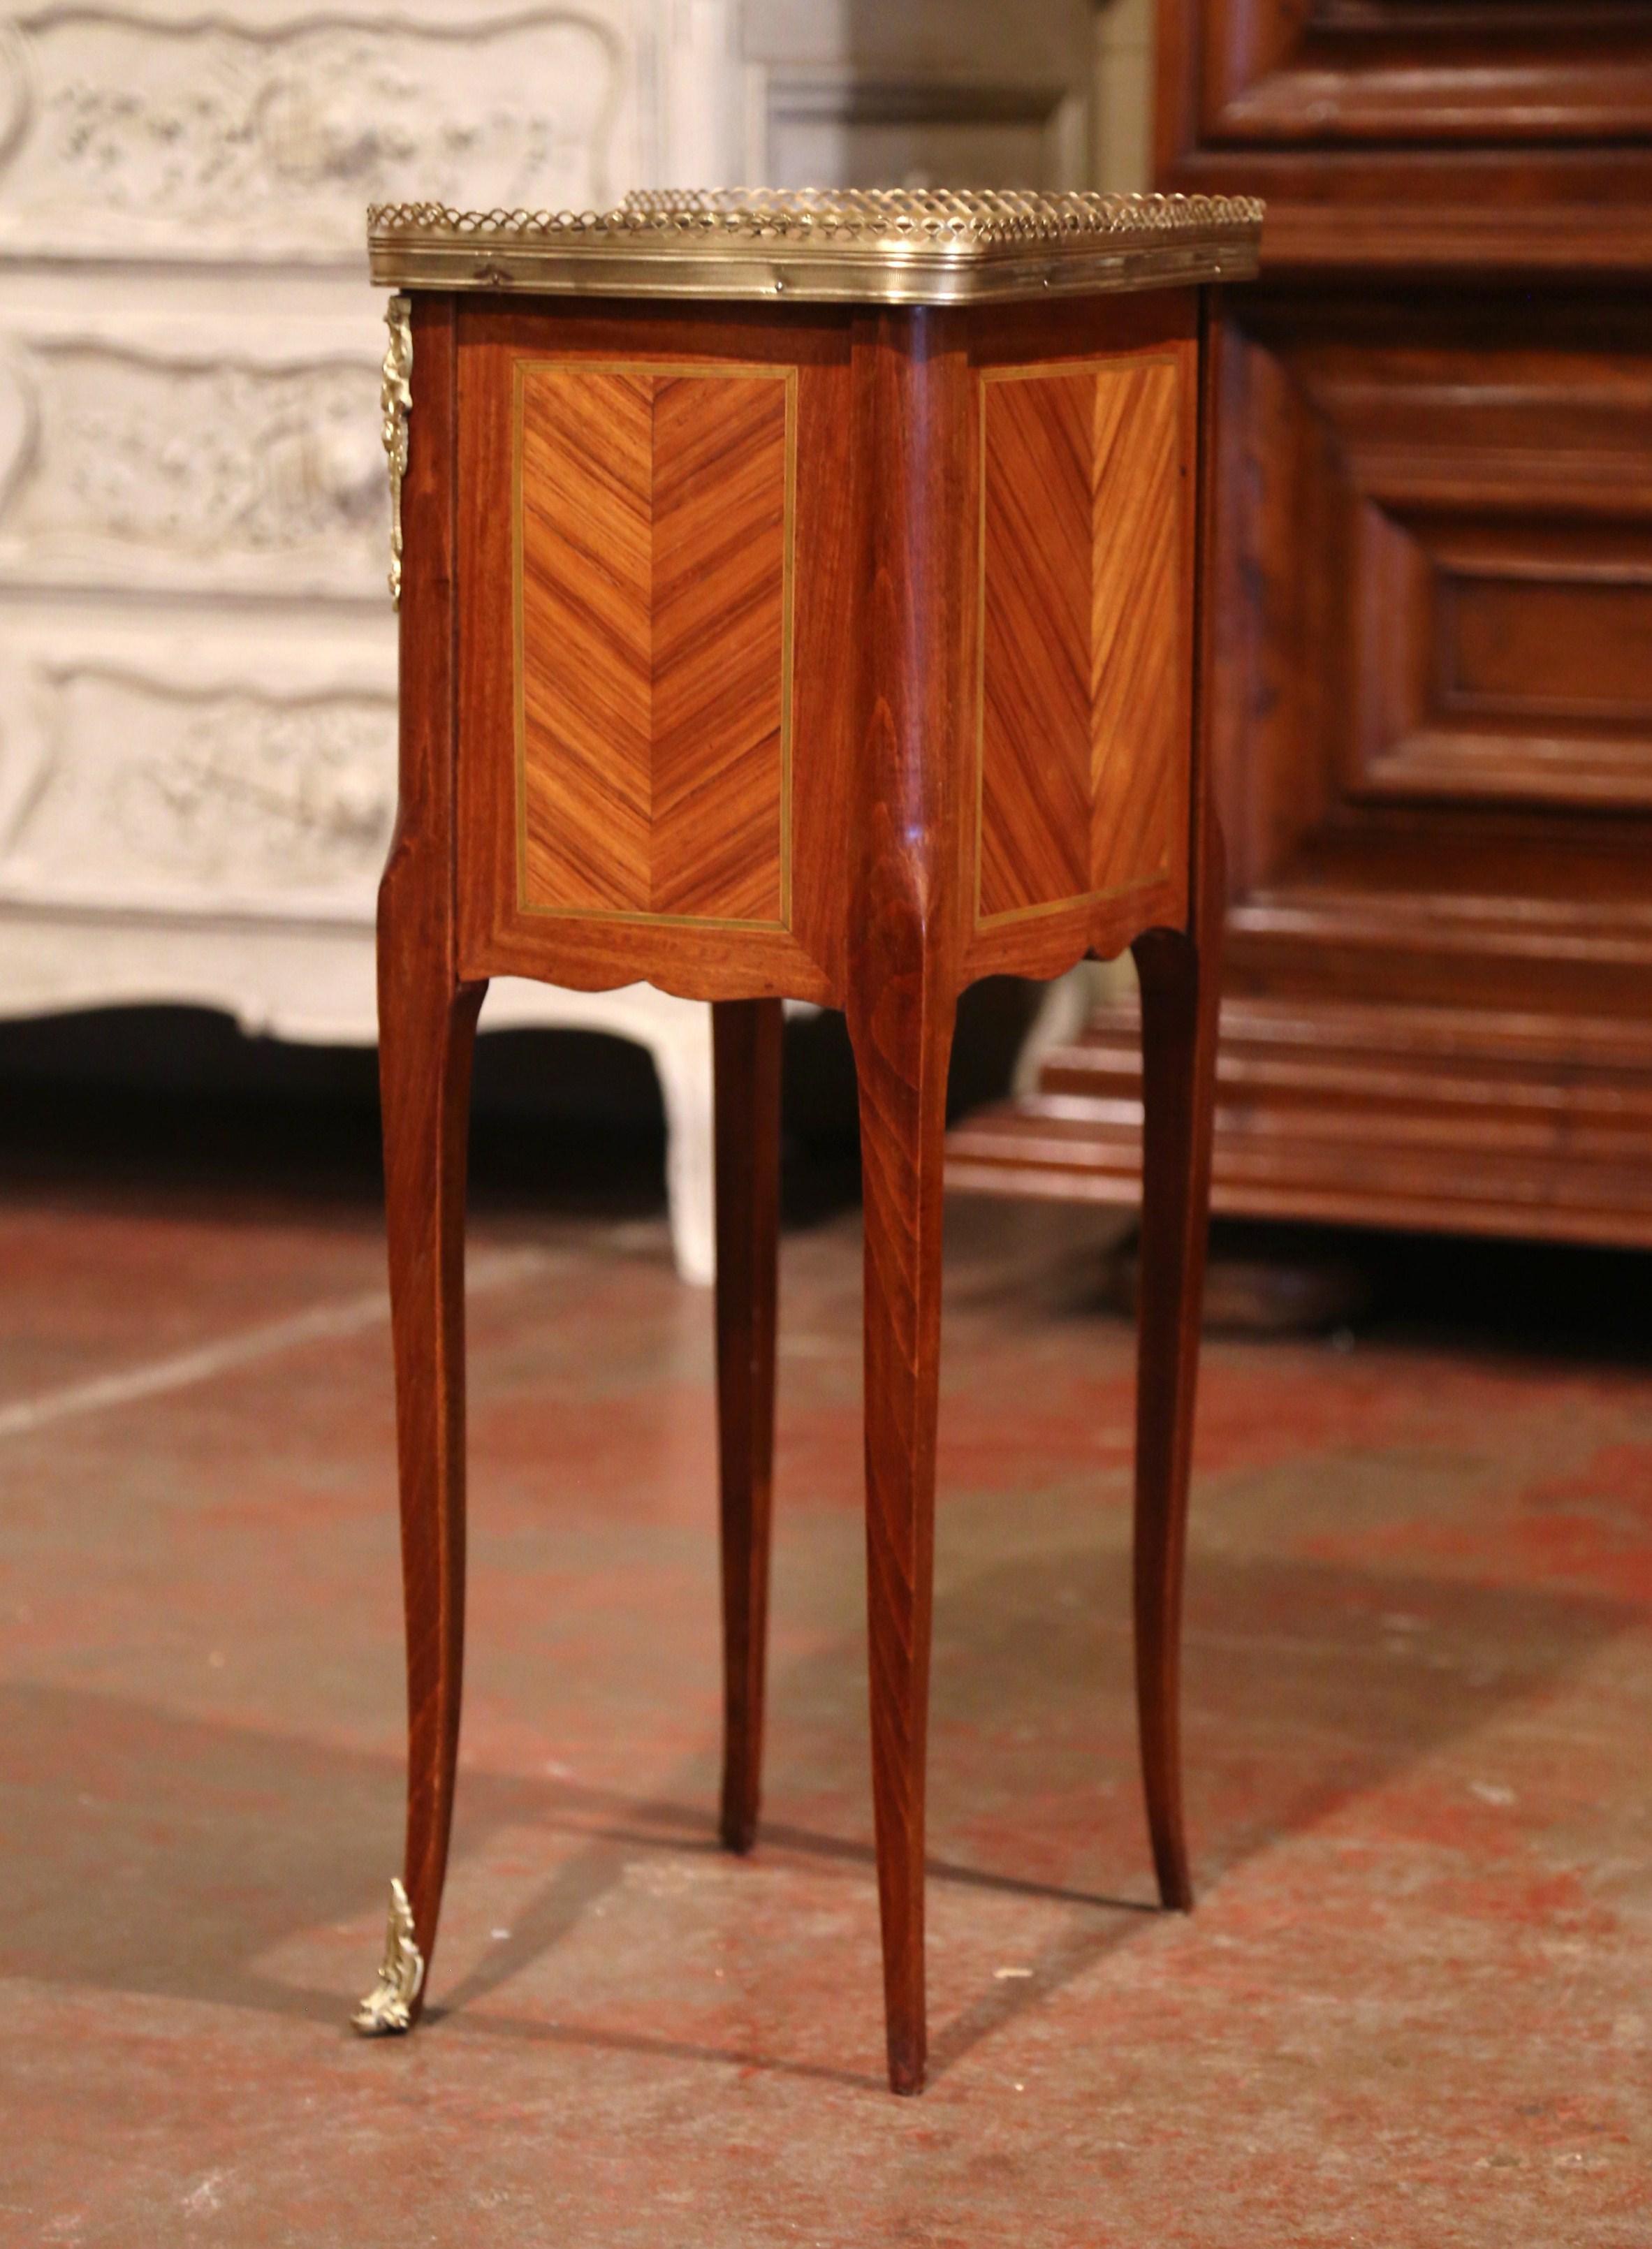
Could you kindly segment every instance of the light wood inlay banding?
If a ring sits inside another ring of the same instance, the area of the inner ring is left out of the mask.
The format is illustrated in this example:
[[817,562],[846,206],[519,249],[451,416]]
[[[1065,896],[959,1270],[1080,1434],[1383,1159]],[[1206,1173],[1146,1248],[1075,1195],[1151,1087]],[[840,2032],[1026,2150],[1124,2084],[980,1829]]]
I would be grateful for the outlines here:
[[788,368],[710,373],[694,368],[527,362],[516,370],[520,904],[533,911],[785,926],[788,917],[791,508],[795,377]]
[[1072,368],[988,371],[981,383],[981,602],[977,925],[1052,911],[1153,880],[1167,867],[1174,804],[1186,753],[1187,707],[1178,670],[1190,658],[1190,619],[1186,580],[1181,371],[1174,360],[1146,356]]

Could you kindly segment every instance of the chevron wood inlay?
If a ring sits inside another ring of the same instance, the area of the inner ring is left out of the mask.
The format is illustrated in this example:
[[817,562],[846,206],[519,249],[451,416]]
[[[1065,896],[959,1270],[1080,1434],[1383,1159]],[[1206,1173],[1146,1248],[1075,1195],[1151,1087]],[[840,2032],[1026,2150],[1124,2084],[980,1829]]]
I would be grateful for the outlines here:
[[1191,617],[1181,574],[1183,510],[1192,503],[1191,463],[1184,479],[1180,458],[1180,370],[1174,361],[1149,361],[1097,375],[1093,431],[1091,890],[1102,893],[1160,871],[1166,864],[1174,808],[1187,765],[1189,711],[1183,689],[1191,662]]
[[776,925],[785,922],[793,389],[788,370],[719,371],[533,362],[518,369],[520,889],[529,909]]
[[994,371],[982,378],[981,645],[978,923],[1044,911],[1153,878],[1165,867],[1187,723],[1179,675],[1189,659],[1189,619],[1182,567],[1184,518],[1180,370],[1171,359],[1144,357],[1033,374]]

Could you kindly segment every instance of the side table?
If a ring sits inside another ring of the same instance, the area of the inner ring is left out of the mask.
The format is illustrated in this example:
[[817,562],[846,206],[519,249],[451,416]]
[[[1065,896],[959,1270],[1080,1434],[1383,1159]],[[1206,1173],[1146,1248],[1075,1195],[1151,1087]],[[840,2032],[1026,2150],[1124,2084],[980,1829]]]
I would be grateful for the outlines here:
[[445,1873],[459,1725],[464,1573],[463,1226],[467,1100],[473,1028],[488,978],[514,973],[590,990],[643,980],[714,1005],[718,1354],[726,1717],[721,1834],[743,1852],[757,1831],[774,1424],[781,1007],[791,996],[844,1009],[859,1077],[864,1199],[865,1474],[874,1797],[891,2084],[914,2092],[925,2072],[924,1809],[937,1407],[944,1099],[957,994],[990,973],[1048,977],[1132,946],[1142,980],[1146,1110],[1134,1579],[1141,1754],[1159,1886],[1167,1907],[1191,1903],[1177,1752],[1179,1620],[1210,1140],[1223,860],[1198,740],[1196,583],[1204,288],[1254,272],[1261,207],[1233,200],[850,192],[648,195],[603,217],[382,207],[368,216],[373,279],[392,287],[384,401],[401,595],[401,796],[379,911],[381,1047],[411,1737],[405,1859],[378,1985],[356,2018],[367,2032],[409,2029],[420,2007]]

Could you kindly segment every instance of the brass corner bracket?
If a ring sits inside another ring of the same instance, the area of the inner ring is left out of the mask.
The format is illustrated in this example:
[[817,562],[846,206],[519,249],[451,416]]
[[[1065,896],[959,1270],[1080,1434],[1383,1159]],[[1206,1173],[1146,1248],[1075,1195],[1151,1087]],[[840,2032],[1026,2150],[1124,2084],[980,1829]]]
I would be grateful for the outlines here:
[[388,299],[385,318],[389,338],[382,362],[381,398],[382,444],[388,457],[391,502],[390,562],[388,581],[393,606],[399,610],[402,588],[403,548],[402,491],[408,464],[413,349],[410,297],[398,293]]
[[375,1987],[357,2008],[352,2019],[354,2027],[365,2037],[403,2034],[412,2027],[412,2011],[423,1984],[424,1960],[416,1943],[412,1909],[402,1881],[392,1877],[384,1953]]

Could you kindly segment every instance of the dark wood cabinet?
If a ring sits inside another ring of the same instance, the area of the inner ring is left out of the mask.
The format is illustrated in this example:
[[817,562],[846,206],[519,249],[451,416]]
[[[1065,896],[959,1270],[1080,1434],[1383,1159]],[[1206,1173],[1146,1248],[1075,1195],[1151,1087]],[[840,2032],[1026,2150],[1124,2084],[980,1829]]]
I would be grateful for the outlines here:
[[[1231,299],[1220,327],[1217,502],[1204,572],[1215,650],[1207,726],[1232,861],[1214,1195],[1221,1211],[1652,1244],[1652,0],[1162,0],[1159,130],[1162,184],[1267,196],[1263,285]],[[1034,1097],[965,1122],[951,1152],[956,1184],[1126,1201],[1136,1195],[1137,1032],[1132,1008],[1112,1006],[1048,1061]]]

